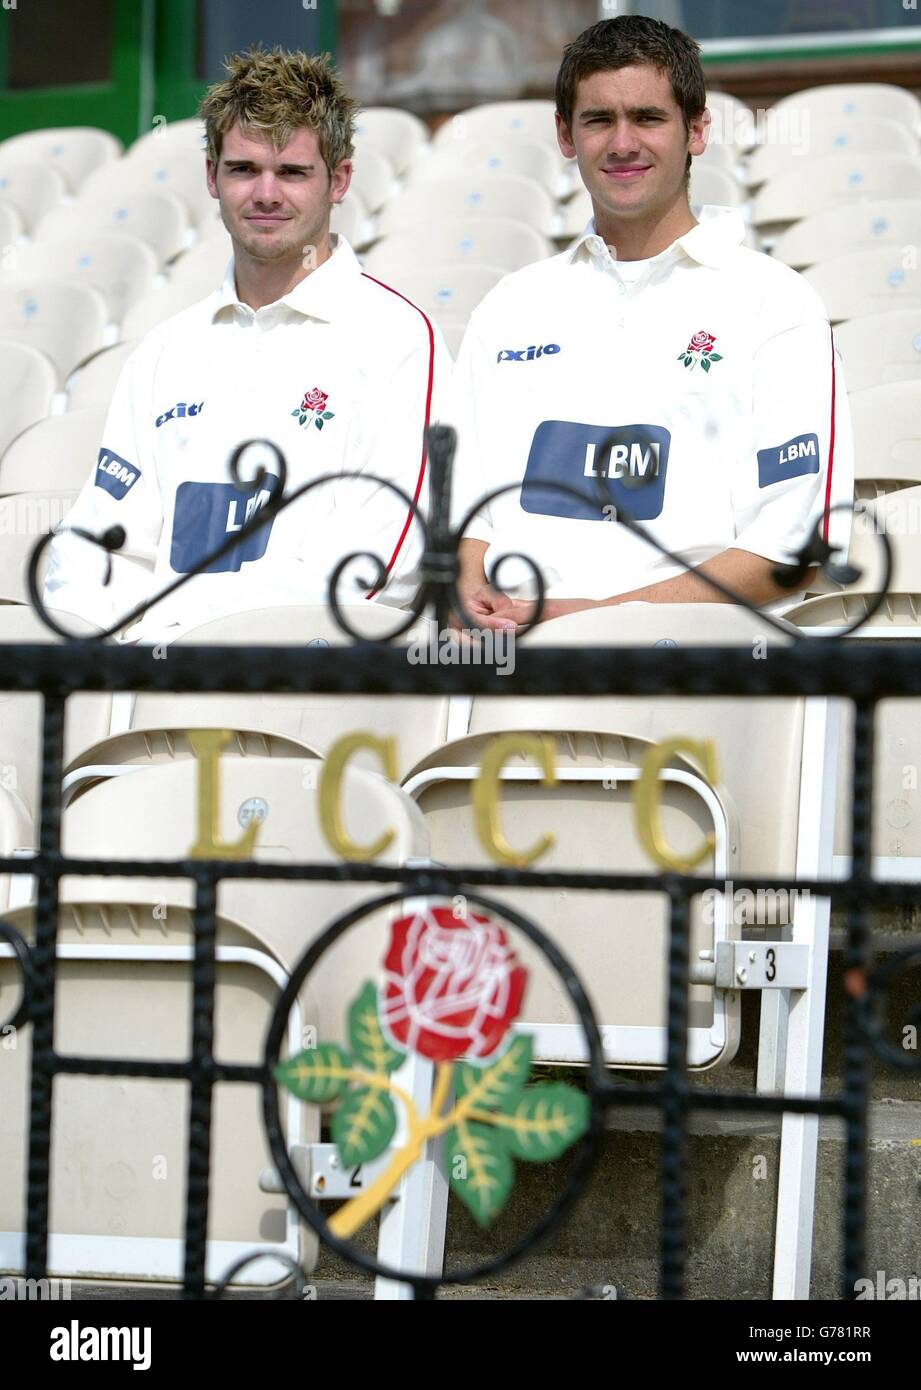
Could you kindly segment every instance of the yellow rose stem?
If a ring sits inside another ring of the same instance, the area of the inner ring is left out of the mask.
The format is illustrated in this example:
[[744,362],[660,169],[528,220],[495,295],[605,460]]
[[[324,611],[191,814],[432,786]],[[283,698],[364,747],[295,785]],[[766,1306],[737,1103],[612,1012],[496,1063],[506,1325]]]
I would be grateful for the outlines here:
[[406,1144],[394,1154],[390,1164],[368,1188],[349,1201],[331,1217],[328,1224],[332,1233],[340,1239],[348,1239],[381,1208],[403,1175],[420,1157],[426,1141],[443,1133],[475,1106],[475,1095],[469,1094],[446,1115],[440,1114],[451,1085],[453,1074],[453,1063],[441,1063],[437,1065],[431,1107],[427,1116],[421,1121],[411,1096],[392,1084],[388,1076],[381,1073],[373,1076],[355,1075],[361,1083],[391,1090],[404,1104],[409,1135]]

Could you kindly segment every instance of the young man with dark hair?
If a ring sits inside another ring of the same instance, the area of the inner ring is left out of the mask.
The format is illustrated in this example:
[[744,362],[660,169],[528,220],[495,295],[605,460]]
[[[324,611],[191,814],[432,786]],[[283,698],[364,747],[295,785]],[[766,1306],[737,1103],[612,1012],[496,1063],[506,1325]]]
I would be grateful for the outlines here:
[[[852,499],[853,465],[846,396],[827,312],[808,282],[786,266],[741,245],[745,226],[735,210],[688,205],[688,169],[706,147],[709,119],[698,45],[684,33],[647,17],[625,16],[595,24],[567,47],[557,81],[557,136],[564,155],[576,158],[595,215],[573,248],[504,278],[472,314],[455,370],[453,419],[460,433],[455,475],[458,516],[489,490],[510,483],[514,489],[480,510],[461,545],[461,598],[479,626],[517,626],[533,613],[533,575],[521,560],[501,566],[502,593],[486,581],[503,554],[529,555],[543,573],[547,595],[543,617],[625,602],[725,602],[708,575],[754,603],[784,609],[792,600],[773,575],[817,525],[834,546],[847,546],[849,515],[826,509]],[[632,517],[684,564],[673,561],[617,521],[618,514]]]
[[[107,586],[103,551],[72,534],[61,534],[51,545],[45,601],[106,626],[196,566],[259,511],[278,489],[278,467],[271,451],[243,458],[243,479],[232,478],[227,463],[242,441],[265,437],[283,450],[289,491],[323,475],[343,475],[298,499],[148,612],[131,636],[156,635],[247,608],[325,601],[330,573],[345,555],[361,551],[378,555],[386,572],[385,602],[403,601],[412,594],[412,570],[421,550],[419,532],[405,502],[371,475],[390,480],[425,505],[425,432],[434,414],[433,393],[450,368],[441,336],[421,311],[395,290],[364,274],[347,242],[329,231],[331,210],[349,190],[356,106],[323,56],[256,49],[229,59],[226,80],[211,87],[201,103],[207,146],[202,172],[232,240],[233,257],[220,290],[149,332],[128,360],[113,396],[96,467],[64,524],[98,535],[116,524],[127,532]],[[258,462],[268,471],[258,486],[253,480]],[[374,577],[366,560],[355,575]]]

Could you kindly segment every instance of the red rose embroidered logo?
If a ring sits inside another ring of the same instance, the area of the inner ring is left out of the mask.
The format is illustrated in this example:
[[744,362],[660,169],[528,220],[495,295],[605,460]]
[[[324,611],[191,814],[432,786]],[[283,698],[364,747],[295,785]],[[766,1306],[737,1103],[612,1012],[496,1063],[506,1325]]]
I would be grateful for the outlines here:
[[299,418],[299,424],[303,426],[311,421],[321,431],[325,421],[334,418],[334,414],[325,409],[328,398],[328,394],[315,387],[306,392],[299,407],[293,410],[291,415]]
[[722,355],[712,351],[716,336],[702,330],[694,334],[685,350],[678,354],[677,360],[682,360],[686,368],[694,368],[699,362],[705,373],[709,372],[711,364],[722,360]]

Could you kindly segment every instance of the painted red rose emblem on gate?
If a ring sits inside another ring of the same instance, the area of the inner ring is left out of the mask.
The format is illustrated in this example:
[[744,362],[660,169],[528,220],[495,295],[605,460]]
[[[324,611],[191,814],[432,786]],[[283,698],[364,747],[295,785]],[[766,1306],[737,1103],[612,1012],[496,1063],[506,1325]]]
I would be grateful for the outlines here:
[[437,1061],[448,1061],[464,1055],[470,1060],[488,1057],[494,1053],[521,1009],[527,976],[508,944],[504,930],[495,922],[471,912],[459,921],[448,908],[441,907],[393,922],[390,945],[384,964],[386,974],[381,994],[381,1022],[397,1044]]

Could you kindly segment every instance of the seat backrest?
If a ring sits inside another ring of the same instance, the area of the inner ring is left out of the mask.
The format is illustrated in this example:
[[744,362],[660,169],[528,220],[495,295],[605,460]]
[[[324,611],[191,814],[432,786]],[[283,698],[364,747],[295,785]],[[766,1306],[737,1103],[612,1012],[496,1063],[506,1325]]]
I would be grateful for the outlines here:
[[821,297],[832,322],[889,311],[895,308],[921,308],[921,270],[905,263],[904,249],[896,246],[869,250],[855,251],[815,265],[804,272],[804,277]]
[[66,193],[66,186],[61,175],[51,168],[41,164],[26,161],[22,155],[10,155],[4,158],[0,150],[0,195],[15,207],[20,215],[26,231],[33,233],[41,220],[51,211],[59,206]]
[[0,144],[0,160],[7,155],[48,165],[61,175],[72,192],[76,192],[84,180],[93,170],[101,165],[118,159],[123,148],[120,140],[108,131],[93,127],[59,127],[25,132],[7,139]]
[[855,252],[877,249],[882,246],[903,248],[921,238],[921,199],[882,199],[859,203],[845,210],[835,207],[812,214],[791,226],[775,240],[771,253],[773,257],[798,269]]
[[888,118],[868,117],[847,119],[825,113],[816,116],[811,114],[808,123],[768,118],[768,140],[753,151],[748,168],[748,183],[754,187],[781,173],[793,163],[806,164],[842,152],[863,154],[869,152],[915,154],[918,148],[917,137],[904,125]]
[[[0,604],[26,604],[30,602],[27,581],[28,565],[33,550],[40,538],[64,521],[76,498],[77,490],[59,491],[46,490],[41,493],[19,493],[0,498],[0,598]],[[47,549],[42,558],[38,579],[42,582],[47,561]]]
[[548,239],[530,225],[510,219],[473,217],[469,218],[431,220],[395,233],[377,242],[364,257],[364,267],[371,274],[385,274],[427,265],[454,265],[473,264],[499,266],[508,272],[553,255],[553,247]]
[[921,381],[907,380],[878,385],[855,393],[850,400],[855,460],[855,480],[888,480],[916,484],[921,483]]
[[843,360],[851,400],[852,416],[855,393],[869,388],[907,380],[921,380],[921,309],[898,309],[884,314],[852,319],[839,325],[835,332],[835,339]]
[[56,385],[55,371],[49,359],[35,347],[11,341],[0,341],[0,456],[20,433],[48,414]]
[[427,314],[444,314],[452,318],[468,317],[486,295],[507,273],[502,266],[473,264],[444,263],[432,266],[418,265],[414,269],[404,268],[392,277],[394,286]]
[[495,217],[512,217],[534,226],[545,235],[553,234],[555,222],[554,202],[550,195],[536,181],[515,175],[494,174],[487,176],[453,177],[414,184],[395,196],[382,211],[380,217],[380,232],[384,234],[413,225],[430,216],[436,207],[440,216],[456,217],[474,214]]
[[63,384],[70,372],[101,347],[109,315],[104,298],[95,290],[87,286],[52,281],[40,281],[33,284],[18,284],[0,289],[0,337],[26,343],[45,353],[56,369],[59,384]]
[[108,233],[39,242],[17,250],[8,279],[32,282],[44,279],[67,280],[72,283],[87,285],[104,295],[112,321],[120,321],[128,307],[150,286],[157,269],[156,256],[140,238]]
[[0,459],[0,495],[29,492],[45,488],[61,490],[79,490],[94,470],[106,416],[106,406],[94,406],[43,419],[20,435]]
[[139,343],[135,339],[130,339],[98,352],[84,364],[68,383],[68,409],[76,411],[96,406],[108,407],[123,367]]
[[184,203],[169,191],[149,191],[143,188],[126,187],[98,195],[82,195],[72,204],[55,208],[41,220],[34,233],[36,240],[48,240],[95,232],[116,232],[136,236],[152,248],[161,266],[183,249],[189,228],[189,218]]
[[866,199],[921,198],[921,159],[914,155],[881,154],[872,152],[863,154],[834,154],[819,162],[798,167],[794,165],[765,183],[754,197],[752,219],[756,226],[787,223],[827,208],[844,208]]
[[857,82],[822,86],[805,89],[780,99],[771,110],[778,116],[790,117],[799,111],[821,119],[838,118],[846,130],[849,121],[860,121],[864,117],[894,119],[916,133],[921,123],[921,100],[904,87],[886,83]]
[[560,161],[546,143],[519,139],[481,138],[477,140],[440,144],[427,159],[416,164],[410,175],[411,183],[458,176],[488,176],[494,173],[522,176],[535,180],[551,194],[556,194],[560,184]]
[[355,133],[355,143],[357,152],[369,146],[386,157],[397,175],[403,174],[414,161],[420,149],[428,140],[428,128],[420,118],[412,113],[401,109],[389,107],[367,107],[358,112]]

